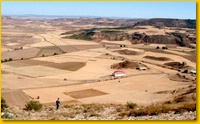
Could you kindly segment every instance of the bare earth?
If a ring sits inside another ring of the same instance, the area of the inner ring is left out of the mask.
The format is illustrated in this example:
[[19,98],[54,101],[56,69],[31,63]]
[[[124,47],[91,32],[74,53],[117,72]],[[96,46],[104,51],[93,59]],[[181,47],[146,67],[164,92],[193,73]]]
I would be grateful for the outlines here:
[[[77,103],[102,103],[125,104],[129,101],[145,106],[159,102],[163,102],[175,97],[175,94],[168,92],[162,94],[158,94],[155,92],[168,91],[172,91],[180,88],[184,88],[195,84],[196,80],[196,75],[188,74],[184,76],[189,79],[187,81],[181,78],[178,80],[171,80],[177,76],[171,76],[181,72],[172,67],[163,66],[165,62],[186,62],[188,66],[196,70],[196,62],[192,61],[182,56],[192,56],[188,51],[192,49],[183,47],[179,48],[170,48],[166,50],[155,52],[150,50],[155,49],[158,44],[150,44],[151,45],[137,44],[133,45],[128,41],[108,41],[104,40],[101,42],[109,44],[105,47],[100,42],[91,41],[68,39],[63,39],[60,34],[67,31],[59,26],[54,26],[49,23],[41,23],[40,28],[37,23],[35,24],[26,22],[23,27],[16,27],[18,24],[4,25],[2,28],[3,39],[2,46],[2,59],[15,59],[12,61],[2,63],[2,95],[6,100],[9,106],[13,107],[15,106],[24,107],[27,101],[33,99],[39,100],[42,104],[49,105],[55,102],[55,100],[59,97],[62,103],[66,104]],[[143,71],[132,69],[122,69],[127,73],[126,77],[117,79],[111,76],[115,69],[111,69],[111,65],[124,61],[124,60],[128,60],[140,63],[145,65],[149,68]],[[146,29],[135,29],[127,30],[128,33],[137,32],[144,32],[149,35],[160,34],[165,34],[165,32],[172,32],[173,30],[167,27],[164,29],[160,29],[149,26],[145,26]],[[171,59],[166,61],[161,61],[145,58],[145,56],[164,57]],[[124,50],[134,51],[140,54],[133,55],[125,54],[121,54],[115,51]],[[92,27],[95,25],[87,25],[85,26],[73,26],[80,28]],[[110,47],[122,45],[126,45],[126,48],[116,47],[114,50]],[[32,30],[28,29],[29,26],[35,26]],[[7,37],[15,37],[10,41]],[[21,47],[22,45],[24,49],[16,49]],[[159,44],[161,46],[166,46],[163,44]],[[27,34],[23,34],[26,30]],[[20,38],[20,36],[24,36],[24,38]],[[36,99],[39,95],[40,99]],[[183,29],[181,32],[185,32]],[[29,39],[26,43],[26,39]],[[34,39],[30,42],[28,41]]]

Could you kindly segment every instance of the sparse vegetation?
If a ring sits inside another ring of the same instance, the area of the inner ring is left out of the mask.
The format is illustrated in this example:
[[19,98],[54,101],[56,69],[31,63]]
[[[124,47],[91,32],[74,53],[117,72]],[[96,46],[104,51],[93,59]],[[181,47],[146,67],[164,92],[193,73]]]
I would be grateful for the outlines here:
[[5,62],[14,61],[12,60],[14,59],[11,58],[7,59],[1,60],[1,63]]
[[166,113],[173,112],[176,114],[185,112],[186,111],[196,111],[196,104],[194,103],[182,103],[184,104],[180,104],[176,105],[177,104],[167,105],[168,104],[158,105],[154,106],[154,105],[146,107],[141,107],[138,109],[130,109],[125,112],[123,110],[122,113],[119,113],[119,116],[139,116],[154,115],[158,115],[162,113]]
[[[103,118],[111,116],[115,118],[116,119],[125,119],[128,117],[133,117],[146,116],[159,115],[163,113],[171,113],[171,115],[181,114],[185,112],[196,111],[196,105],[195,103],[191,103],[171,104],[160,104],[148,106],[138,106],[134,103],[130,102],[127,102],[127,104],[100,104],[96,103],[88,104],[67,104],[63,107],[60,108],[58,112],[55,113],[56,109],[52,106],[46,106],[38,113],[34,113],[34,114],[38,119],[43,118],[52,120],[62,120],[67,118],[70,119],[87,119],[92,118],[96,119]],[[19,113],[22,115],[20,115],[15,112],[18,116],[19,117],[24,117],[23,113]],[[8,114],[13,114],[7,113],[4,115],[8,118]],[[33,111],[29,111],[29,114],[32,115]]]
[[[185,25],[182,20],[158,19],[154,19],[146,24],[139,21],[140,20],[130,19],[87,18],[70,18],[47,19],[31,19],[25,20],[17,19],[7,20],[3,22],[3,29],[2,38],[4,41],[2,45],[2,75],[5,83],[2,88],[2,94],[10,106],[7,110],[5,100],[1,103],[5,103],[2,114],[4,118],[8,118],[15,113],[14,119],[50,119],[55,120],[78,119],[109,119],[113,120],[122,119],[134,119],[150,117],[152,120],[155,117],[166,115],[175,116],[179,118],[182,113],[186,117],[192,113],[192,117],[196,117],[196,58],[196,44],[196,30],[179,27]],[[56,96],[61,98],[61,105],[58,111],[56,108],[54,99],[50,96]],[[194,25],[194,21],[187,20],[190,24],[190,26]],[[122,72],[121,75],[114,75],[117,71]],[[35,99],[26,103],[31,97]],[[139,70],[147,69],[145,72],[141,71],[136,71]],[[60,94],[67,95],[67,97],[60,96]],[[108,102],[113,104],[99,104]],[[185,46],[190,48],[178,47],[180,46]],[[174,25],[170,28],[165,26]],[[73,100],[67,99],[72,96]],[[8,34],[7,30],[13,32]],[[60,31],[65,31],[61,35]],[[23,108],[14,106],[23,106]],[[60,39],[62,37],[67,39]],[[20,46],[26,46],[25,48]]]
[[12,61],[14,59],[10,58],[9,57],[8,61]]
[[169,49],[167,47],[163,46],[162,49]]
[[54,53],[53,55],[58,55],[58,53]]
[[[86,30],[78,31],[72,31],[77,33],[74,33],[70,36],[66,36],[62,38],[65,38],[77,39],[86,40],[92,40],[92,38],[91,37],[95,34],[94,29],[84,29]],[[70,34],[73,32],[64,32],[66,33],[62,33],[61,35]]]
[[128,102],[127,102],[126,106],[128,107],[126,108],[133,109],[137,107],[137,104],[136,103]]
[[2,96],[1,98],[1,112],[3,112],[7,107],[8,109],[8,106],[4,98]]
[[196,28],[196,20],[190,19],[170,19],[164,18],[166,19],[160,18],[154,18],[152,19],[141,21],[135,24],[135,26],[148,25],[150,25],[161,28],[162,27],[172,27],[187,28]]
[[42,109],[42,104],[38,101],[32,100],[28,102],[26,103],[28,104],[26,104],[24,109],[27,110],[33,110],[38,111]]

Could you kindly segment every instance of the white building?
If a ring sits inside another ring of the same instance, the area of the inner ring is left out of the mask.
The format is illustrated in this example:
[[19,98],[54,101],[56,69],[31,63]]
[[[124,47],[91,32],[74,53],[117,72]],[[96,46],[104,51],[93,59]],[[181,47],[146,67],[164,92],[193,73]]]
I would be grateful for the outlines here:
[[122,70],[116,70],[112,75],[116,77],[122,77],[126,76],[126,73]]
[[191,75],[192,74],[196,74],[196,70],[190,70]]
[[143,66],[140,66],[135,69],[142,70],[147,70],[147,67]]

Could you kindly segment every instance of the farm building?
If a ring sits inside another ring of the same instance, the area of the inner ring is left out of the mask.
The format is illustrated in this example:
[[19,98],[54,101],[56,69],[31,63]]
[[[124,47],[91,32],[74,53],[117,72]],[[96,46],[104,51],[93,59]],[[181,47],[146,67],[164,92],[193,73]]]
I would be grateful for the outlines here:
[[196,70],[190,70],[191,75],[192,74],[196,74]]
[[112,75],[116,77],[121,77],[126,76],[126,72],[122,70],[118,70],[114,71]]
[[147,67],[143,66],[140,66],[135,69],[139,70],[147,70]]

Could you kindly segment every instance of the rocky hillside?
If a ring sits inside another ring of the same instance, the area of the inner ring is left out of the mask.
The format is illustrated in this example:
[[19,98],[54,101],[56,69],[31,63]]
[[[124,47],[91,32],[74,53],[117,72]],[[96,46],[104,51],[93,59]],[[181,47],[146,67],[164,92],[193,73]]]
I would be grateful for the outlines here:
[[161,28],[162,27],[172,27],[187,28],[191,28],[195,29],[196,27],[196,20],[186,19],[169,19],[157,18],[153,18],[155,19],[144,20],[139,22],[134,25],[136,26],[140,26],[149,25]]
[[[143,43],[152,43],[171,44],[176,44],[180,46],[184,46],[191,47],[190,44],[191,43],[197,44],[196,43],[196,38],[188,36],[187,34],[183,33],[176,32],[168,33],[165,35],[148,35],[144,33],[139,33],[137,32],[129,34],[129,33],[124,32],[124,29],[129,29],[132,27],[118,27],[120,28],[116,28],[98,29],[91,29],[76,31],[72,32],[68,32],[62,33],[64,39],[65,38],[79,39],[86,40],[93,40],[100,41],[105,40],[114,41],[118,41],[129,40],[132,44]],[[71,34],[70,36],[64,36],[68,34],[68,35]]]
[[185,46],[190,47],[190,43],[192,43],[196,44],[196,38],[194,38],[190,37],[183,33],[171,32],[173,33],[169,33],[166,35],[145,35],[147,34],[136,33],[132,34],[132,39],[130,41],[133,43],[137,43],[139,42],[144,43],[142,42],[147,43],[153,43],[170,44],[176,44],[180,46]]

